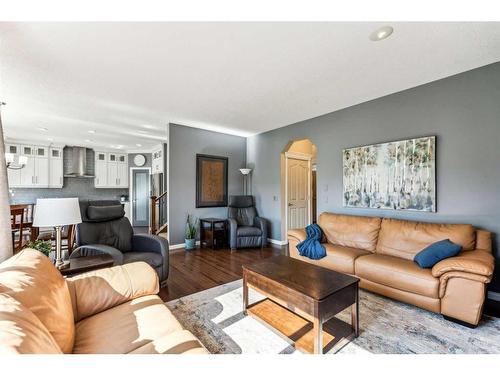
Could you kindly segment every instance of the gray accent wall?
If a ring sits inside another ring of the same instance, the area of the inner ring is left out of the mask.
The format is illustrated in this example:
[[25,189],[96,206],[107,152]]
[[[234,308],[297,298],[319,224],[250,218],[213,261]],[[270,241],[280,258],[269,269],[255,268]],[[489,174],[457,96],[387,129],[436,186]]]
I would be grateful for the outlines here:
[[227,218],[227,207],[211,208],[195,208],[196,180],[196,154],[205,154],[228,157],[228,195],[242,194],[243,187],[242,176],[238,169],[246,167],[246,138],[173,124],[170,124],[169,137],[169,153],[168,157],[170,161],[169,168],[169,193],[170,198],[169,223],[170,241],[172,245],[184,243],[185,223],[188,213],[200,217],[214,217]]
[[[309,138],[317,147],[317,191],[318,213],[326,211],[356,215],[390,217],[432,222],[469,223],[496,233],[494,250],[498,264],[499,252],[500,222],[500,62],[404,91],[251,137],[247,138],[247,164],[253,171],[253,190],[260,215],[270,220],[270,238],[281,240],[280,203],[280,153],[290,140]],[[370,209],[344,208],[342,198],[342,149],[350,147],[397,140],[436,134],[437,213],[431,213]]]

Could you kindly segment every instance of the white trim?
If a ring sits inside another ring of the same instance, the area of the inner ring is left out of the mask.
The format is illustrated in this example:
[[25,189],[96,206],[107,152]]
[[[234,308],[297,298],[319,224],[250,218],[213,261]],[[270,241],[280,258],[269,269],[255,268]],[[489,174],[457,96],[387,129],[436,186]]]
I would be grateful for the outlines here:
[[488,296],[488,299],[496,301],[500,301],[500,292],[496,292],[488,291],[487,298]]
[[[182,244],[169,245],[169,250],[172,250],[181,249],[185,248],[185,244],[184,243],[180,243]],[[200,241],[196,241],[196,246],[199,246],[200,245]]]
[[[148,170],[149,174],[148,184],[149,190],[150,193],[151,191],[151,168],[149,167],[129,167],[129,193],[130,215],[130,219],[132,226],[133,224],[133,192],[133,170]],[[150,224],[150,217],[149,217],[148,218],[148,227]],[[149,209],[148,210],[149,216],[151,215],[151,213]]]
[[308,176],[307,209],[307,224],[306,226],[312,223],[312,196],[311,192],[312,184],[312,155],[293,152],[285,152],[285,182],[284,180],[285,188],[285,197],[284,201],[285,207],[285,234],[288,229],[288,218],[289,214],[288,205],[289,204],[288,199],[288,161],[290,158],[293,159],[304,160],[308,162]]
[[267,241],[273,244],[283,246],[283,245],[287,245],[288,243],[288,241],[283,241],[270,238],[268,238]]
[[[166,126],[166,142],[165,142],[167,149],[166,154],[164,151],[164,145],[162,142],[162,154],[164,159],[163,166],[163,171],[164,175],[163,178],[165,179],[166,174],[166,182],[165,191],[167,191],[167,222],[170,226],[170,154],[171,150],[170,143],[170,122]],[[170,243],[170,235],[171,231],[169,227],[167,231],[167,239]],[[164,162],[166,158],[166,163]]]

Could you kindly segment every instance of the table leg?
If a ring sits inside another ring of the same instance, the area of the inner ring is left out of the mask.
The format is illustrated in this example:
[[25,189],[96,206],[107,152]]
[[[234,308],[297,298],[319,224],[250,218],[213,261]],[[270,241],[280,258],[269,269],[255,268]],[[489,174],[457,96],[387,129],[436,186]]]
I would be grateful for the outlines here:
[[355,302],[351,307],[351,324],[354,330],[355,336],[356,337],[358,337],[359,333],[359,293],[358,288],[356,288],[355,297]]
[[212,235],[211,238],[211,249],[214,250],[215,248],[215,234],[214,227],[214,223],[212,220],[211,224],[211,228],[210,226]]
[[248,297],[248,288],[245,270],[243,273],[243,314],[246,315],[247,315]]
[[322,322],[320,318],[315,316],[313,324],[314,338],[314,354],[323,354],[323,333]]

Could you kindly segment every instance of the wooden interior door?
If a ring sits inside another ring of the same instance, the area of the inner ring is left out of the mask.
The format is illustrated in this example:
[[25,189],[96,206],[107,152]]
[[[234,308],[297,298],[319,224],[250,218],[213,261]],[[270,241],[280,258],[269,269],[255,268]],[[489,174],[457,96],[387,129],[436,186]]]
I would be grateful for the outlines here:
[[309,212],[310,186],[310,160],[305,160],[292,158],[288,158],[287,169],[287,224],[287,229],[302,228],[310,224]]

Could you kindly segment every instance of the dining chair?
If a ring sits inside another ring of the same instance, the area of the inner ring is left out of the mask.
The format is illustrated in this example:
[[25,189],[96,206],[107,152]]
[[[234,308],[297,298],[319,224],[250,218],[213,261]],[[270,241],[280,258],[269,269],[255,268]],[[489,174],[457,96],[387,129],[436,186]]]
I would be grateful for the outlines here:
[[23,247],[24,243],[23,241],[24,237],[23,229],[24,231],[24,220],[25,212],[24,208],[11,208],[11,223],[12,239],[14,252],[20,251]]

